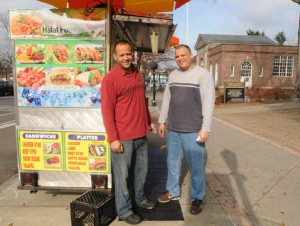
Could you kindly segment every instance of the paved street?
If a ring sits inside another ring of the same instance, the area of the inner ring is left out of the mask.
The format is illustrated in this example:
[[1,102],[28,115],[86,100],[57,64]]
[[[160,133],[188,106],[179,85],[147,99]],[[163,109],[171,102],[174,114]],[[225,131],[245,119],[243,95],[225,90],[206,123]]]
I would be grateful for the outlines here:
[[14,96],[6,96],[4,97],[0,97],[0,143],[1,141],[0,150],[0,158],[1,162],[0,167],[0,185],[9,179],[9,178],[17,173],[17,158],[16,135],[15,125],[14,100]]

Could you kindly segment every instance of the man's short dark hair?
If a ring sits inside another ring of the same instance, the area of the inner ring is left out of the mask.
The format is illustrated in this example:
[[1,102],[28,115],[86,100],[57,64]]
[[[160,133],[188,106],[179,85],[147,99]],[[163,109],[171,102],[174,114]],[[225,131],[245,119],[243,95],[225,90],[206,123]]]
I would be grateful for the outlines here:
[[114,45],[114,53],[116,49],[117,44],[118,45],[129,45],[131,47],[132,51],[133,49],[130,43],[126,40],[121,40],[117,41]]
[[176,50],[180,48],[186,48],[191,54],[192,52],[189,46],[184,44],[179,44],[181,45],[177,45],[175,48],[175,50]]

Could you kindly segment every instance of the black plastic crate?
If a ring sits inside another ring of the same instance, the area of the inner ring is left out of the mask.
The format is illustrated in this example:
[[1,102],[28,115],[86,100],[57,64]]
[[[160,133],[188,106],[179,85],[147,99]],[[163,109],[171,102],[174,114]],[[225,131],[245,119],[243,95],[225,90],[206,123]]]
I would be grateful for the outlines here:
[[110,224],[116,217],[115,205],[114,198],[113,194],[106,193],[98,191],[88,191],[70,203],[71,211],[71,218],[72,226],[106,226]]

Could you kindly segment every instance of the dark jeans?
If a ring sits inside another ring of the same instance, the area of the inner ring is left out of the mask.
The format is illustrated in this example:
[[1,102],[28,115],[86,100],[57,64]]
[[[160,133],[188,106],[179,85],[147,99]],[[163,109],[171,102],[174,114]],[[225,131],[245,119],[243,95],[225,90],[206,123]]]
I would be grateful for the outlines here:
[[[134,175],[130,175],[133,176],[134,182],[135,201],[138,203],[142,202],[146,198],[144,194],[144,186],[148,169],[148,142],[146,137],[137,139],[124,141],[121,141],[124,149],[123,153],[112,152],[112,163],[114,180],[115,190],[115,200],[117,212],[119,217],[123,219],[132,214],[132,197],[130,197],[130,192],[128,188],[128,184],[129,180],[129,172],[134,172]],[[133,167],[133,171],[129,171],[131,167]]]

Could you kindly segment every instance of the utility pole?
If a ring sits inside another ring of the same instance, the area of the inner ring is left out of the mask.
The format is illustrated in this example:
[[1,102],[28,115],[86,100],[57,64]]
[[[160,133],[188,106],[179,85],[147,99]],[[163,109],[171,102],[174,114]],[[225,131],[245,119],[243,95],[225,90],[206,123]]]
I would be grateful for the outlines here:
[[298,33],[298,58],[297,67],[296,82],[296,92],[297,98],[300,98],[300,15],[299,13],[299,18]]
[[[298,35],[298,59],[297,66],[296,83],[296,90],[297,98],[300,98],[300,15],[299,13],[299,18]],[[300,5],[300,0],[291,0],[294,2]]]

